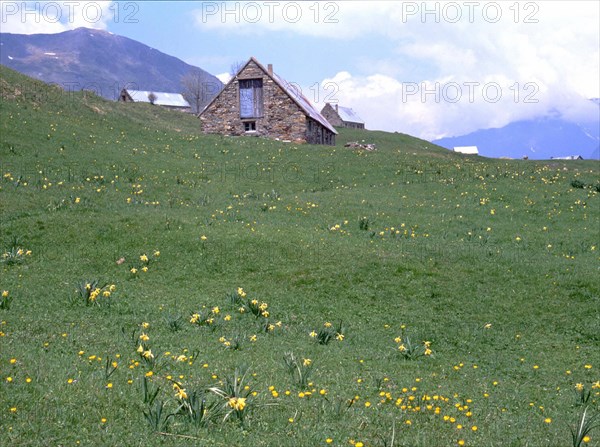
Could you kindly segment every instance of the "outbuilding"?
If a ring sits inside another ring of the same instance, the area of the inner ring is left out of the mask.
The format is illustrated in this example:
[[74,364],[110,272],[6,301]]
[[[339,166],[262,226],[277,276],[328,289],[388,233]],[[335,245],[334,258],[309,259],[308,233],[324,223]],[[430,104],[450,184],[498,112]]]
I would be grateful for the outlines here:
[[321,111],[321,114],[335,127],[341,127],[359,129],[365,129],[365,123],[352,108],[340,106],[336,104],[332,106],[330,103],[326,103],[326,104]]
[[157,92],[126,89],[123,89],[120,94],[119,101],[126,102],[136,102],[149,103],[171,109],[187,112],[191,112],[191,106],[184,98],[182,94],[176,93]]

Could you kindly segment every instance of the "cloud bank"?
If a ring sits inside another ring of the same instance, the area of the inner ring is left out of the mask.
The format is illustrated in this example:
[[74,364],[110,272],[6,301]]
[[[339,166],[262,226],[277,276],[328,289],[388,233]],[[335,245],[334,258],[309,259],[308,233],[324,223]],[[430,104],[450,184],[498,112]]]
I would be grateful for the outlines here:
[[232,35],[247,36],[278,32],[296,36],[300,39],[307,36],[351,43],[367,40],[374,46],[383,40],[393,49],[387,56],[371,59],[363,55],[363,67],[341,70],[323,81],[321,86],[337,85],[334,101],[353,107],[367,120],[370,128],[404,132],[430,139],[467,133],[480,128],[500,127],[514,121],[557,112],[570,119],[580,119],[595,111],[586,98],[600,97],[599,2],[407,2],[229,2],[204,2],[193,16],[198,27]]

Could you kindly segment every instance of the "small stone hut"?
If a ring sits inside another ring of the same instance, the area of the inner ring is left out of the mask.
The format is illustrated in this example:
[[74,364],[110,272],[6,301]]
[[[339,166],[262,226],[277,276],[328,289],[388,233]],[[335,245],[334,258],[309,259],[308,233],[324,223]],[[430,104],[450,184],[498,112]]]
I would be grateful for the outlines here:
[[175,93],[144,91],[128,89],[122,89],[122,90],[117,101],[126,102],[138,102],[149,103],[173,110],[177,110],[187,112],[191,112],[191,105],[184,99],[183,94]]
[[235,136],[248,135],[262,136],[275,139],[313,144],[335,145],[336,130],[312,105],[304,96],[300,90],[273,72],[272,64],[265,68],[252,56],[200,114],[203,132]]
[[365,123],[352,108],[339,106],[336,104],[332,106],[330,103],[327,103],[321,111],[321,113],[333,126],[358,129],[365,129]]

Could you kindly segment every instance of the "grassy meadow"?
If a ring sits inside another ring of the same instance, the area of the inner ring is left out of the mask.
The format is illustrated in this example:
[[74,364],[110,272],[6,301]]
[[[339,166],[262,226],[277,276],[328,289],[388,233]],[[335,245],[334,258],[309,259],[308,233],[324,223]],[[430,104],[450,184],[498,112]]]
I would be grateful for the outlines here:
[[[329,446],[379,447],[422,446],[600,446],[600,394],[600,164],[596,161],[550,161],[495,160],[458,155],[408,135],[369,131],[341,130],[335,147],[302,145],[259,139],[202,135],[197,118],[145,104],[113,104],[85,92],[66,93],[0,67],[0,431],[1,446]],[[372,153],[342,147],[345,141],[365,140],[378,146]]]

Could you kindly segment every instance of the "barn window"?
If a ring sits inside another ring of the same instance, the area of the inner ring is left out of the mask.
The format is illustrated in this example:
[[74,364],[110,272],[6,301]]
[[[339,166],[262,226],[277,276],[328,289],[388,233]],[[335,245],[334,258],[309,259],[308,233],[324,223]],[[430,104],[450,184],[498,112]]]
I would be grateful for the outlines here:
[[244,128],[245,132],[255,132],[256,130],[256,121],[244,121]]
[[262,79],[248,79],[239,81],[240,101],[240,118],[258,118],[263,116],[263,88]]

